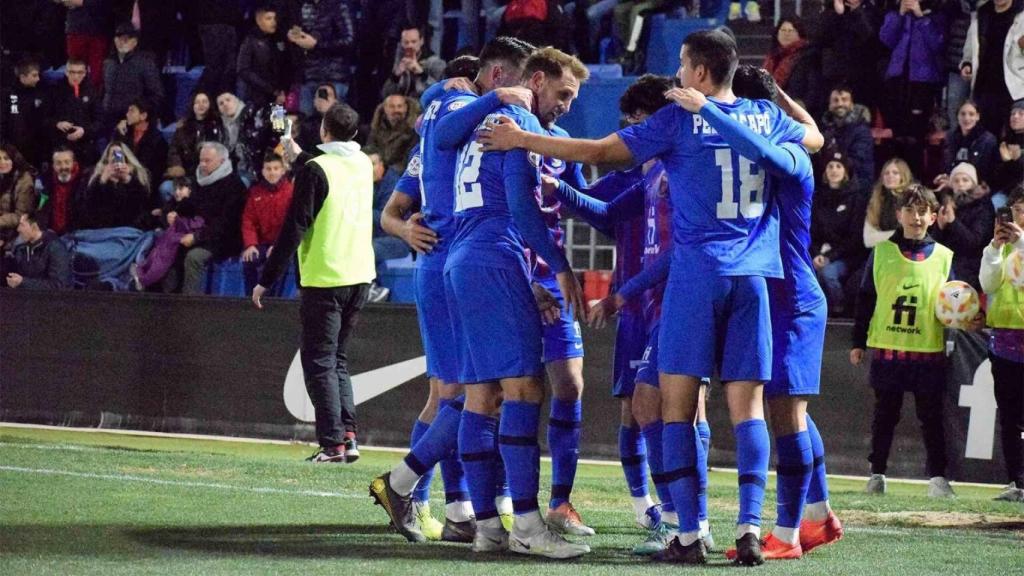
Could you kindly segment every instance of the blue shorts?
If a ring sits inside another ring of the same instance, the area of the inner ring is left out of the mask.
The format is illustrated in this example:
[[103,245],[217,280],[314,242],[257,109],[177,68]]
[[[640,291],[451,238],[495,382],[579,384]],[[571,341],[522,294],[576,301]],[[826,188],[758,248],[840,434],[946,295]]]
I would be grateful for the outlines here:
[[582,335],[580,326],[566,306],[554,275],[533,279],[544,287],[555,297],[562,308],[559,320],[554,325],[543,325],[543,362],[547,363],[552,361],[583,357],[584,353]]
[[647,330],[645,320],[641,312],[635,313],[624,313],[619,316],[617,327],[613,363],[613,396],[618,398],[629,397],[633,395],[638,368],[642,365],[647,339]]
[[421,338],[427,362],[427,375],[449,383],[458,382],[459,375],[456,351],[453,345],[455,339],[448,308],[443,270],[416,268],[414,278],[415,294]]
[[704,377],[717,373],[722,381],[769,381],[771,376],[772,348],[769,303],[765,278],[757,276],[739,276],[727,277],[695,274],[683,266],[672,266],[667,284],[661,316],[659,371],[670,374]]
[[458,383],[465,384],[491,382],[505,378],[542,375],[542,327],[539,313],[528,279],[522,271],[491,267],[467,265],[448,266],[445,272],[445,283],[459,371]]
[[[647,346],[644,351],[639,367],[636,374],[636,382],[646,384],[659,389],[658,355],[659,343],[660,321],[651,328],[649,336]],[[701,385],[705,386],[710,383],[710,378],[706,377],[701,377]]]
[[772,316],[773,334],[773,364],[771,381],[765,386],[766,397],[814,395],[819,394],[822,356],[825,337],[827,314],[827,304],[823,301],[818,305],[803,312],[793,313],[789,311],[777,312],[773,310]]

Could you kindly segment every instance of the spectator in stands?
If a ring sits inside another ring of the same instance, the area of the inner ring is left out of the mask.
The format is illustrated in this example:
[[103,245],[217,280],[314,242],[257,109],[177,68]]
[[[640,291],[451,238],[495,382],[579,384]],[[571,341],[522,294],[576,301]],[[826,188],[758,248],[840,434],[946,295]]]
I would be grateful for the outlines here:
[[[201,142],[222,141],[224,132],[218,110],[212,106],[212,101],[208,93],[200,90],[193,94],[190,107],[191,112],[179,121],[169,147],[167,159],[166,177],[170,179],[183,177],[194,174],[199,161],[199,146]],[[160,191],[162,200],[169,200],[174,189],[169,179],[161,185]]]
[[821,17],[819,42],[821,49],[821,60],[823,85],[829,87],[844,85],[850,87],[860,103],[873,110],[880,104],[881,84],[878,69],[882,50],[878,35],[882,19],[875,5],[869,0],[830,0],[826,5]]
[[26,161],[17,148],[10,144],[0,144],[0,247],[14,239],[19,220],[21,214],[33,213],[37,206],[37,198],[34,186],[34,170]]
[[70,258],[67,250],[55,233],[40,225],[35,214],[26,213],[20,215],[17,227],[18,236],[23,241],[13,248],[15,271],[8,271],[5,278],[7,287],[27,290],[53,290],[70,288],[72,280]]
[[217,105],[222,125],[222,141],[230,152],[233,165],[233,171],[245,182],[252,182],[255,178],[255,168],[252,162],[252,155],[256,146],[257,133],[255,110],[239,100],[232,92],[223,92],[217,96]]
[[239,50],[237,61],[238,80],[237,85],[237,93],[240,99],[251,103],[257,109],[271,102],[283,103],[285,89],[288,83],[284,80],[285,60],[284,44],[278,43],[276,36],[278,21],[276,10],[273,5],[263,5],[255,10],[255,26],[243,41]]
[[117,26],[114,41],[116,51],[104,64],[104,92],[103,105],[104,123],[107,130],[111,129],[123,116],[129,105],[141,99],[150,102],[154,109],[159,109],[163,102],[164,96],[159,70],[148,53],[137,50],[138,42],[138,32],[131,23],[124,23]]
[[181,291],[186,294],[202,294],[202,283],[208,263],[221,260],[238,255],[241,251],[241,235],[240,231],[241,217],[246,199],[246,187],[234,170],[228,149],[222,144],[215,142],[206,142],[201,145],[199,163],[196,173],[197,186],[192,196],[197,216],[203,218],[204,226],[199,232],[187,234],[179,242],[188,250],[184,259],[184,277]]
[[867,209],[863,229],[863,241],[866,248],[871,249],[879,243],[890,238],[899,226],[896,217],[898,196],[911,184],[915,182],[911,169],[907,162],[899,158],[893,158],[883,165],[880,176],[872,190]]
[[987,311],[987,323],[992,329],[989,351],[1000,430],[1000,438],[1009,484],[995,499],[1019,502],[1024,502],[1024,445],[1020,433],[1024,426],[1024,315],[1024,289],[1014,286],[1009,279],[1009,263],[1011,254],[1024,255],[1024,185],[1019,184],[1010,192],[1008,204],[1000,221],[995,225],[993,241],[984,249],[981,272],[981,285],[988,296]]
[[976,19],[971,23],[964,47],[961,71],[965,79],[971,80],[972,96],[982,112],[982,123],[989,132],[998,133],[1005,112],[1014,100],[1024,98],[1024,0],[992,0],[979,6]]
[[444,78],[445,61],[425,50],[422,33],[417,27],[406,27],[401,33],[401,40],[391,75],[385,83],[381,92],[383,97],[394,94],[411,97],[418,99],[427,87]]
[[[962,162],[972,163],[977,169],[977,176],[983,182],[989,182],[998,156],[998,147],[996,137],[986,130],[981,122],[981,111],[974,101],[966,100],[957,111],[958,126],[947,133],[944,151],[944,168],[946,172]],[[944,179],[944,173],[936,179]]]
[[66,47],[68,58],[84,62],[88,66],[90,83],[98,92],[102,91],[104,74],[103,65],[110,47],[110,34],[113,27],[111,0],[62,0],[62,4],[67,8],[65,31],[66,35]]
[[[484,42],[496,36],[499,24],[505,8],[501,0],[461,0],[462,18],[459,28],[459,39],[457,44],[459,49],[467,49],[472,53],[478,53],[481,46],[480,26],[479,28],[481,9],[484,16],[485,22]],[[603,0],[609,2],[614,6],[620,0]]]
[[22,60],[15,66],[16,80],[13,87],[3,92],[3,120],[0,124],[0,133],[4,141],[15,146],[31,166],[38,167],[45,158],[48,134],[45,128],[48,108],[44,87],[40,85],[40,65],[36,59],[30,57]]
[[168,146],[157,126],[157,116],[151,104],[144,100],[137,100],[128,106],[125,118],[117,124],[115,138],[127,145],[141,164],[145,167],[153,183],[165,173],[168,154]]
[[867,187],[874,178],[874,142],[871,131],[871,112],[863,105],[854,103],[851,89],[843,84],[833,89],[830,95],[828,110],[822,119],[822,131],[825,138],[826,148],[841,153],[842,157],[851,164],[852,172],[847,179],[854,180],[857,187]]
[[978,173],[972,164],[964,162],[957,165],[951,172],[945,185],[937,191],[940,207],[930,233],[933,239],[954,251],[953,272],[957,279],[971,284],[976,289],[980,289],[979,276],[982,249],[992,240],[995,211],[989,197],[989,187],[978,180]]
[[48,227],[59,235],[76,229],[76,218],[86,195],[86,191],[91,172],[77,161],[76,153],[71,147],[59,146],[54,150],[51,160],[51,169],[41,176],[42,194],[46,199],[42,207]]
[[[293,194],[293,183],[286,175],[286,170],[283,158],[275,153],[269,153],[264,157],[260,179],[250,188],[243,213],[241,226],[242,242],[245,249],[241,254],[247,294],[251,293],[258,281],[259,275],[270,253],[284,222]],[[274,286],[268,288],[268,296],[280,296],[284,282],[279,280]]]
[[946,56],[945,60],[947,72],[946,95],[946,110],[948,126],[951,128],[957,125],[957,116],[961,104],[969,98],[971,89],[969,81],[962,75],[960,70],[968,31],[972,20],[972,15],[975,11],[976,0],[947,0],[942,7],[948,22],[948,28],[946,42]]
[[908,150],[919,151],[929,131],[929,121],[946,80],[943,63],[945,44],[946,19],[944,14],[932,10],[931,4],[937,0],[901,0],[897,9],[893,9],[886,14],[880,33],[880,39],[892,52],[885,75],[888,100],[884,118],[892,128],[895,135],[906,142]]
[[177,274],[171,275],[170,280],[165,282],[179,258],[179,254],[186,250],[181,241],[184,236],[202,231],[204,220],[196,216],[195,206],[191,199],[192,182],[187,177],[173,179],[173,194],[161,209],[154,211],[159,220],[157,226],[165,230],[155,241],[152,248],[144,261],[137,266],[130,266],[130,273],[135,290],[141,291],[162,283],[165,292],[173,292],[177,287]]
[[51,141],[54,147],[65,146],[75,150],[76,157],[87,163],[91,163],[96,157],[95,146],[97,114],[100,103],[100,97],[91,83],[85,82],[87,75],[87,67],[83,61],[69,58],[65,70],[66,82],[61,82],[51,90],[49,118],[51,127]]
[[761,21],[760,9],[757,0],[747,0],[744,5],[737,1],[730,2],[730,10],[728,16],[728,20],[732,21],[734,20],[745,19],[749,22],[756,23]]
[[184,0],[114,0],[114,22],[132,22],[140,32],[140,49],[152,54],[158,69],[162,69],[167,61],[167,55],[176,39],[183,35],[178,23],[178,14],[183,5],[198,5],[198,3]]
[[782,18],[775,29],[772,41],[772,46],[765,60],[763,67],[771,73],[777,84],[793,98],[802,102],[814,117],[820,117],[823,111],[823,90],[821,86],[821,62],[819,50],[810,44],[802,21],[797,17]]
[[202,45],[204,70],[199,80],[199,86],[210,93],[219,94],[225,91],[234,91],[236,79],[236,61],[238,54],[238,46],[236,30],[242,19],[238,0],[192,0],[199,37]]
[[[509,0],[502,11],[496,11],[494,15],[500,15],[501,23],[497,30],[497,35],[517,38],[536,46],[551,45],[567,51],[570,38],[566,32],[570,26],[561,9],[560,2],[553,0]],[[659,8],[670,0],[645,0],[638,2],[626,0],[618,3],[616,7],[616,22],[626,35],[623,43],[628,43],[630,31],[642,11]]]
[[[290,20],[292,24],[285,37],[293,46],[293,60],[297,65],[301,85],[300,100],[300,111],[307,116],[313,113],[314,92],[321,83],[332,83],[337,96],[342,99],[347,95],[352,67],[351,50],[355,42],[355,33],[350,5],[342,0],[298,0],[290,4],[291,8]],[[381,34],[380,30],[368,30],[368,34]]]
[[[401,173],[385,165],[381,158],[380,154],[372,149],[367,149],[366,152],[373,164],[374,191],[373,212],[373,245],[378,279],[384,270],[384,261],[393,259],[402,258],[410,254],[409,247],[402,239],[390,235],[382,230],[380,222],[382,211],[390,198]],[[373,298],[375,294],[371,294],[371,301],[380,301]]]
[[129,227],[142,228],[146,226],[150,210],[150,176],[147,170],[138,160],[129,147],[115,140],[106,147],[90,179],[76,224],[78,229],[97,229],[119,227]]
[[1010,110],[1008,122],[1003,130],[998,149],[999,161],[996,165],[991,183],[992,188],[1003,198],[1004,194],[1024,180],[1024,156],[1021,151],[1024,147],[1024,98],[1015,102]]
[[299,124],[299,133],[296,139],[301,148],[314,155],[318,153],[316,145],[320,143],[320,128],[324,114],[334,105],[338,102],[334,86],[328,83],[318,85],[314,99],[314,114],[304,117]]
[[828,159],[824,173],[813,198],[811,230],[811,246],[812,262],[828,300],[831,316],[846,315],[849,309],[844,294],[844,284],[850,273],[859,268],[867,255],[861,237],[863,222],[863,194],[858,186],[854,186],[854,176],[849,158],[840,152],[825,153]]
[[409,151],[418,141],[418,136],[415,130],[415,121],[420,111],[418,101],[399,95],[390,95],[376,109],[371,124],[371,132],[367,145],[379,152],[386,166],[393,168],[400,173],[404,171]]

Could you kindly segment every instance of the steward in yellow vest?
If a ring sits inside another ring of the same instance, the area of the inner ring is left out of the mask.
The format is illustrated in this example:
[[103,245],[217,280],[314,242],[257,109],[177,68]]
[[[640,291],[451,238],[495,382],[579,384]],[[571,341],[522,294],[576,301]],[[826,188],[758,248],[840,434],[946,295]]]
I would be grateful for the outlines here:
[[345,346],[360,311],[366,302],[370,284],[375,277],[372,231],[373,173],[370,159],[353,140],[359,125],[359,115],[347,105],[338,103],[325,113],[320,129],[322,144],[317,147],[323,153],[315,158],[303,153],[294,164],[296,171],[293,198],[283,226],[252,296],[255,306],[262,308],[261,298],[268,286],[273,286],[297,249],[300,274],[302,332],[300,354],[306,387],[315,410],[316,432],[320,448],[310,459],[315,462],[354,462],[359,456],[356,440],[356,415],[351,383],[348,373]]
[[850,360],[853,365],[861,365],[867,346],[874,349],[870,370],[870,382],[876,398],[872,427],[872,446],[869,458],[872,475],[865,490],[871,493],[885,492],[885,475],[895,429],[899,421],[905,392],[912,392],[924,439],[927,473],[930,479],[928,493],[932,496],[950,496],[954,494],[945,477],[947,464],[943,423],[943,402],[945,391],[945,367],[943,327],[934,315],[934,302],[939,289],[950,277],[953,252],[928,237],[928,229],[935,221],[938,203],[931,190],[916,184],[908,187],[897,200],[897,218],[901,226],[891,238],[878,244],[868,260],[855,307],[855,322]]
[[1009,281],[1009,270],[1015,259],[1024,255],[1024,186],[1019,186],[1010,193],[1007,206],[998,212],[992,243],[984,249],[979,277],[982,288],[987,295],[986,323],[992,328],[989,344],[989,358],[991,365],[998,416],[1000,421],[1001,441],[1009,484],[996,499],[1020,502],[1024,502],[1024,445],[1020,432],[1024,423],[1024,288],[1016,287]]

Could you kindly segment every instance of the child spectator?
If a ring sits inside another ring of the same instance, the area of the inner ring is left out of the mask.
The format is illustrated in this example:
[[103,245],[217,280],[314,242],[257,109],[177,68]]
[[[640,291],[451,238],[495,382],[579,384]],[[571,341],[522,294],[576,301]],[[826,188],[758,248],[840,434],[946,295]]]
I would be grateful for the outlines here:
[[130,227],[143,228],[148,221],[150,202],[150,175],[127,146],[115,141],[107,146],[90,179],[80,214],[78,229],[100,229],[126,226]]
[[[221,141],[223,137],[223,129],[218,110],[212,106],[212,101],[208,93],[200,90],[193,94],[189,113],[179,121],[168,150],[166,177],[172,179],[193,175],[199,162],[199,146],[202,142]],[[161,200],[168,201],[174,189],[170,179],[161,184]]]
[[943,400],[945,393],[944,331],[933,312],[938,287],[951,278],[953,252],[931,239],[926,231],[935,220],[938,203],[933,192],[915,183],[898,196],[897,206],[900,228],[890,239],[877,244],[869,257],[856,303],[850,362],[857,367],[863,362],[866,346],[873,349],[870,371],[870,382],[875,394],[870,461],[872,474],[865,489],[868,493],[883,494],[886,488],[885,475],[895,429],[899,421],[905,392],[914,393],[916,413],[921,424],[927,456],[928,495],[932,497],[952,497],[954,493],[945,477],[947,464],[943,419]]
[[908,164],[900,158],[893,158],[884,165],[878,180],[873,187],[867,209],[863,231],[864,246],[869,249],[874,248],[878,243],[887,239],[894,233],[898,226],[896,215],[898,210],[897,203],[898,198],[906,188],[914,182],[913,175]]
[[1024,288],[1012,286],[1007,277],[1007,263],[1012,253],[1024,254],[1024,185],[1018,185],[1009,195],[1008,206],[1001,211],[1002,218],[996,222],[992,241],[984,250],[981,266],[980,283],[988,297],[987,310],[987,323],[992,329],[989,344],[989,358],[991,362],[1004,458],[1010,485],[995,499],[1024,502],[1024,443],[1021,438],[1021,431],[1024,426]]
[[34,170],[25,160],[17,149],[12,144],[1,144],[0,149],[0,248],[14,239],[21,214],[33,213],[37,205],[37,198],[34,186]]
[[[260,179],[250,189],[242,216],[241,230],[243,244],[246,248],[241,254],[245,279],[246,293],[250,293],[257,283],[264,264],[280,231],[292,199],[293,183],[286,175],[286,170],[283,159],[277,153],[269,153],[264,157]],[[284,282],[279,280],[273,287],[268,287],[268,296],[280,296]]]
[[198,233],[202,228],[205,220],[195,215],[195,208],[191,200],[191,181],[187,178],[177,178],[173,181],[174,189],[172,198],[156,213],[160,218],[160,224],[165,230],[163,234],[157,238],[150,252],[142,263],[131,269],[131,274],[136,291],[142,291],[161,282],[175,263],[178,257],[179,250],[183,250],[181,240],[185,235]]
[[151,179],[158,179],[164,174],[168,155],[168,146],[157,126],[157,117],[151,104],[144,100],[137,100],[128,106],[125,118],[117,124],[115,138],[122,140],[132,151],[141,164],[146,168]]
[[979,183],[977,172],[974,166],[965,162],[956,166],[951,173],[948,180],[938,193],[940,205],[935,224],[930,232],[934,240],[954,251],[953,271],[956,278],[969,283],[977,290],[980,286],[978,278],[982,249],[990,242],[995,216],[994,208],[989,199],[989,190],[987,186]]
[[[986,130],[980,121],[982,116],[980,110],[974,101],[968,99],[960,107],[957,114],[958,126],[950,130],[946,136],[943,171],[949,171],[955,166],[963,162],[968,162],[977,168],[978,180],[985,182],[990,181],[998,155],[997,141],[994,135]],[[943,174],[937,178],[944,178]]]
[[812,261],[827,298],[832,316],[841,316],[848,313],[844,291],[844,282],[853,271],[858,270],[865,257],[865,251],[860,236],[863,220],[863,194],[853,181],[848,158],[841,153],[835,152],[830,155],[821,180],[813,198],[811,232],[811,247]]
[[40,226],[35,214],[25,213],[20,215],[17,227],[18,235],[22,242],[14,247],[14,270],[4,274],[7,287],[29,290],[46,290],[65,289],[71,287],[71,275],[70,258],[68,252],[55,233]]

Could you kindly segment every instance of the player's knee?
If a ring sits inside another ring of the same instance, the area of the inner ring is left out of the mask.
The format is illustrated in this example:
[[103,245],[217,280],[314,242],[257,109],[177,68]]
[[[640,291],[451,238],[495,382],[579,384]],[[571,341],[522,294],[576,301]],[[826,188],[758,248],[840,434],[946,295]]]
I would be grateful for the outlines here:
[[451,384],[440,382],[437,393],[439,400],[451,400],[460,396],[464,391],[464,387],[460,384],[455,383]]
[[582,359],[571,359],[564,361],[558,361],[549,364],[547,372],[554,397],[560,400],[569,402],[581,399],[584,383],[582,371]]
[[502,382],[501,390],[505,400],[512,401],[535,403],[542,403],[545,396],[544,388],[539,378],[517,378],[515,379],[509,379]]
[[632,405],[632,415],[641,427],[647,426],[661,418],[661,403],[660,392],[654,387],[643,384],[639,384],[635,392]]

